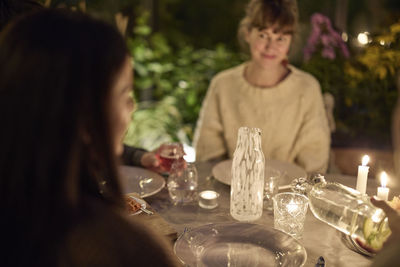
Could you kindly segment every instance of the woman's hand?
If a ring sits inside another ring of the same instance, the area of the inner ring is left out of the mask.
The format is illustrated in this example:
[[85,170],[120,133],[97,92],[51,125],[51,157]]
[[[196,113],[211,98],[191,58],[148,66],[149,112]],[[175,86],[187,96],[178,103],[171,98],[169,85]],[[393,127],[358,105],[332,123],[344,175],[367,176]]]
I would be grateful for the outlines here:
[[392,233],[384,244],[384,248],[395,242],[399,242],[400,240],[400,214],[394,209],[385,201],[376,199],[377,198],[372,197],[371,200],[372,204],[379,208],[381,208],[385,213],[388,218],[388,221],[389,227]]
[[162,166],[160,160],[157,156],[155,152],[148,152],[144,153],[141,159],[141,162],[142,166],[158,173],[165,173],[166,171]]

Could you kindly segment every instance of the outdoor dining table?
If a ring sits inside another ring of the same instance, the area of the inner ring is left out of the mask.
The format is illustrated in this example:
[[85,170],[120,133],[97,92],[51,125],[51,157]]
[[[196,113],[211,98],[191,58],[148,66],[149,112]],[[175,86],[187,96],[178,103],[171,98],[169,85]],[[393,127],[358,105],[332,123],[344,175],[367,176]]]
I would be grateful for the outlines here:
[[[211,162],[196,163],[198,174],[198,192],[205,190],[213,190],[219,193],[218,206],[213,209],[204,209],[199,206],[197,202],[184,205],[174,205],[169,198],[168,191],[166,187],[158,193],[145,199],[158,214],[159,214],[177,231],[178,236],[187,228],[192,229],[199,226],[212,223],[235,222],[230,213],[230,186],[222,183],[213,178],[211,173],[212,167],[216,164]],[[298,241],[305,247],[307,254],[307,259],[304,266],[315,266],[318,258],[323,255],[327,266],[331,267],[360,266],[368,266],[372,263],[372,258],[360,254],[348,248],[345,243],[340,232],[332,227],[319,220],[313,216],[312,212],[308,209],[304,227],[303,238]],[[356,181],[356,177],[337,174],[326,174],[327,181],[335,181],[351,187],[355,187]],[[273,212],[264,209],[262,217],[252,223],[274,227]],[[368,184],[367,193],[372,196],[376,194],[377,184],[374,179],[369,179]]]

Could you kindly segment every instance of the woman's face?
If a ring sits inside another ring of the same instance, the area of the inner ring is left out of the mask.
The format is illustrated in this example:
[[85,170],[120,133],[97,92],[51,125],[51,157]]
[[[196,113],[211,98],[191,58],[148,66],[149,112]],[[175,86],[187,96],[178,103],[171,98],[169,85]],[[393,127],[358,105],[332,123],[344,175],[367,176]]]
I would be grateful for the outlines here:
[[111,92],[111,122],[114,150],[117,155],[121,155],[123,151],[123,145],[122,141],[128,126],[131,120],[131,117],[134,106],[133,95],[133,74],[132,69],[131,58],[128,56],[120,72],[117,76]]
[[267,68],[276,67],[280,65],[284,59],[286,59],[291,44],[292,36],[290,33],[286,33],[276,30],[275,27],[271,27],[260,30],[260,29],[254,27],[246,33],[246,41],[249,45],[252,61],[258,65],[263,68]]

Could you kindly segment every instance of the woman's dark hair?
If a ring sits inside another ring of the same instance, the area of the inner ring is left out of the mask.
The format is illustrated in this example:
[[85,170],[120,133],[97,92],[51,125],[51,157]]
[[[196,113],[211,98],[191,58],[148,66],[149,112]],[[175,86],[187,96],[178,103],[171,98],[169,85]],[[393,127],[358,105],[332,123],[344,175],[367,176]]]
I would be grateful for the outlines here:
[[20,15],[33,10],[38,10],[42,8],[42,5],[38,2],[34,0],[0,0],[0,31],[13,19]]
[[117,179],[116,165],[109,116],[111,87],[127,58],[128,52],[122,36],[111,26],[80,13],[63,10],[41,10],[18,19],[9,25],[0,36],[0,209],[2,213],[1,228],[2,242],[8,246],[22,249],[21,255],[6,255],[19,261],[22,254],[26,257],[28,252],[31,263],[42,256],[38,251],[54,251],[54,247],[43,248],[44,244],[57,244],[61,232],[67,232],[72,221],[85,213],[85,198],[103,198],[105,202],[116,206],[122,204],[121,192]]

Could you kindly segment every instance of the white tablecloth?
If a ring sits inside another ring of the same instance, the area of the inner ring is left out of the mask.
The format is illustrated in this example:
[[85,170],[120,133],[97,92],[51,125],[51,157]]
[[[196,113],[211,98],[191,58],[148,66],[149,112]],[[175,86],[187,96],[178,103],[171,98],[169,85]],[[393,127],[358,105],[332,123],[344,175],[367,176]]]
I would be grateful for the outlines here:
[[[174,206],[169,199],[168,193],[166,188],[157,194],[146,199],[157,212],[180,233],[187,227],[192,228],[206,224],[231,221],[235,221],[230,215],[229,209],[230,187],[214,179],[211,175],[212,163],[201,163],[197,165],[199,176],[199,192],[203,190],[209,189],[217,191],[220,195],[217,208],[210,210],[202,209],[195,203],[183,206]],[[326,262],[326,266],[333,267],[360,266],[369,266],[372,260],[349,249],[342,240],[342,235],[339,231],[320,221],[313,216],[310,210],[308,210],[304,229],[303,238],[299,241],[305,248],[307,252],[307,261],[305,266],[314,266],[319,256],[323,256]],[[334,174],[325,176],[328,181],[336,181],[351,187],[355,187],[356,181],[356,177]],[[264,224],[273,227],[273,213],[264,210],[262,217],[253,223]],[[376,184],[375,180],[369,179],[367,192],[371,195],[376,194]]]

